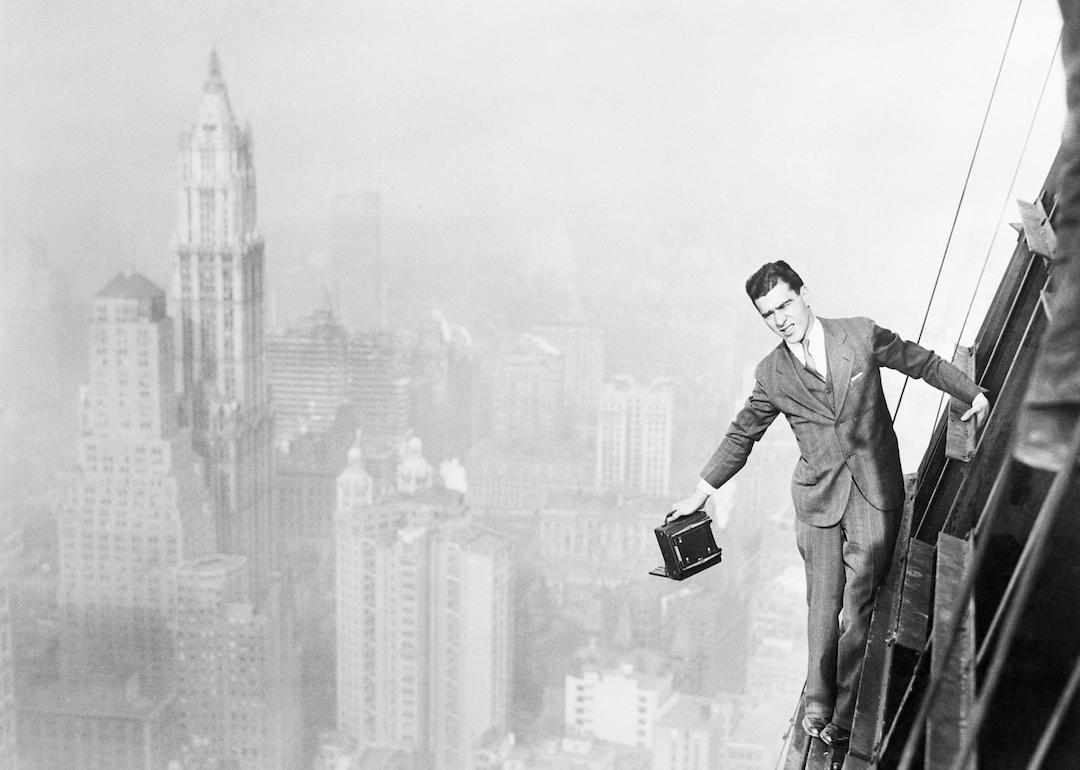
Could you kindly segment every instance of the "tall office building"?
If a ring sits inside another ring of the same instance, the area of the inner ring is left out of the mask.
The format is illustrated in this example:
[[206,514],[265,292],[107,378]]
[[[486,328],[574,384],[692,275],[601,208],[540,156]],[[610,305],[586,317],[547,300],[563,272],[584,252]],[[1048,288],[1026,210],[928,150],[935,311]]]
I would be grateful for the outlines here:
[[278,445],[303,433],[323,434],[330,430],[340,407],[347,399],[347,333],[331,310],[319,310],[304,327],[271,333],[266,342],[268,372],[275,426],[275,438]]
[[589,409],[595,408],[603,382],[605,354],[605,331],[598,327],[570,324],[551,324],[534,327],[533,332],[552,343],[563,355],[564,365],[564,391],[567,401],[577,406]]
[[213,51],[195,123],[181,135],[178,162],[180,174],[173,288],[179,382],[195,426],[196,444],[206,463],[208,479],[216,507],[217,551],[247,555],[256,586],[265,583],[270,561],[269,523],[272,429],[264,364],[264,244],[256,226],[256,190],[251,129],[239,126],[231,108],[218,57]]
[[348,465],[349,449],[358,441],[355,409],[344,405],[339,410],[328,431],[321,434],[306,432],[289,442],[278,453],[275,465],[275,495],[273,531],[275,543],[282,558],[291,565],[302,554],[331,553],[334,533],[334,517],[337,504],[336,489],[339,476]]
[[492,736],[504,733],[507,724],[510,636],[508,543],[504,538],[446,517],[455,515],[456,503],[400,498],[368,506],[365,478],[356,469],[343,473],[337,528],[338,730],[358,740],[362,747],[405,750],[424,766],[441,769],[472,767],[472,758]]
[[89,343],[89,380],[81,395],[81,428],[78,440],[78,464],[65,491],[59,522],[59,607],[63,630],[62,655],[69,677],[111,665],[141,665],[152,683],[165,680],[172,657],[170,626],[175,608],[175,568],[183,559],[210,552],[212,543],[209,503],[188,429],[178,425],[173,373],[172,326],[165,314],[165,293],[140,274],[129,273],[117,275],[95,296]]
[[442,770],[474,766],[474,759],[479,751],[496,747],[506,734],[509,716],[511,655],[510,566],[510,543],[505,537],[477,527],[449,526],[439,533],[433,548],[433,593],[431,607],[431,751],[435,768]]
[[540,336],[528,332],[517,335],[508,335],[499,340],[490,371],[490,402],[486,408],[490,410],[491,432],[495,439],[529,445],[552,442],[561,436],[565,417],[563,355],[557,348]]
[[427,657],[431,598],[431,534],[422,526],[365,534],[356,531],[355,522],[343,522],[338,546],[337,611],[338,639],[338,729],[368,745],[385,745],[421,753],[428,747],[430,687]]
[[673,402],[673,390],[671,381],[660,379],[647,386],[636,385],[629,377],[621,376],[606,385],[600,396],[596,464],[596,486],[598,492],[614,491],[622,493],[655,496],[668,496],[670,484]]
[[393,334],[386,332],[365,332],[356,335],[350,340],[348,356],[349,376],[348,393],[350,400],[355,406],[359,425],[365,436],[371,439],[396,443],[414,424],[413,385],[401,350]]
[[377,191],[365,190],[335,196],[331,203],[329,222],[329,256],[338,313],[350,328],[375,328],[386,324],[387,273],[384,267],[381,243],[381,196]]
[[269,583],[261,606],[252,605],[244,556],[215,554],[185,562],[177,571],[177,718],[192,741],[207,745],[207,753],[221,761],[232,760],[242,770],[287,770],[299,766],[300,724],[299,653],[290,616],[291,602],[279,595],[282,586],[277,581]]

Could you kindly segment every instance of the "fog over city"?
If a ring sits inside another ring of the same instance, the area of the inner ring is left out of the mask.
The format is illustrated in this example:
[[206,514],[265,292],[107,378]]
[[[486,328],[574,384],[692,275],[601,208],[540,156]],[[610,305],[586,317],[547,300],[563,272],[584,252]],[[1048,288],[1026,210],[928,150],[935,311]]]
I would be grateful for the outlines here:
[[[779,420],[741,474],[710,503],[725,562],[681,584],[646,575],[661,560],[652,529],[689,492],[750,386],[753,366],[776,342],[746,298],[742,283],[763,262],[785,258],[804,278],[821,317],[866,315],[911,340],[919,334],[951,226],[956,226],[921,340],[945,358],[973,337],[1015,241],[1016,200],[1036,197],[1058,146],[1064,111],[1056,4],[1031,2],[1020,11],[966,190],[965,181],[1016,7],[1012,2],[902,3],[264,0],[0,3],[0,532],[8,619],[0,627],[0,770],[18,753],[21,768],[85,767],[392,768],[671,768],[679,730],[707,734],[721,767],[773,767],[805,673],[805,593],[787,482],[799,450]],[[919,464],[941,394],[911,383],[896,422],[906,471]],[[154,369],[127,397],[128,342]],[[229,642],[249,645],[227,688],[219,682]],[[886,373],[886,398],[895,407],[903,377]],[[128,739],[154,748],[139,759],[124,754]]]

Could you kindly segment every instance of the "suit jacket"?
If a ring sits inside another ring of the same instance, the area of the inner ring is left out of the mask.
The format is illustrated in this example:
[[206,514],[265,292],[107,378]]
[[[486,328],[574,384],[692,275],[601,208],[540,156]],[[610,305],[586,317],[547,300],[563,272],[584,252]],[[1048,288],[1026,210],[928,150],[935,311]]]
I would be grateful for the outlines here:
[[958,369],[926,348],[905,340],[867,318],[817,319],[824,330],[829,381],[826,399],[812,394],[795,367],[802,366],[782,342],[755,367],[755,387],[700,476],[715,488],[721,486],[743,467],[753,447],[779,413],[785,415],[793,431],[801,454],[793,473],[791,486],[796,516],[814,526],[832,526],[842,517],[853,482],[871,505],[883,511],[899,508],[904,502],[904,486],[897,441],[882,389],[879,368],[885,366],[923,380],[969,404],[982,389]]

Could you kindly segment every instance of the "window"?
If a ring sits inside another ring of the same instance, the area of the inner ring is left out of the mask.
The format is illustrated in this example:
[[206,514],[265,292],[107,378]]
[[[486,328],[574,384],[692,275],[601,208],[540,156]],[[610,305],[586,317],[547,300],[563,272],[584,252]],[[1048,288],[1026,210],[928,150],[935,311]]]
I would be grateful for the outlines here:
[[204,244],[212,244],[214,237],[214,190],[200,190],[199,194],[200,206],[200,230],[201,242]]
[[199,152],[200,158],[200,177],[203,182],[211,181],[214,179],[215,163],[215,153],[213,149],[204,149]]

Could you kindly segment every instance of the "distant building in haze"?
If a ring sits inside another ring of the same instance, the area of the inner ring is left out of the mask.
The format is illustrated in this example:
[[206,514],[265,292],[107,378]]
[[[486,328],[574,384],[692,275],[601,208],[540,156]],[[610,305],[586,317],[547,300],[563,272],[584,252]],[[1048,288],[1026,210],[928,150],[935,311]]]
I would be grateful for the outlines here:
[[658,718],[654,732],[653,757],[652,770],[712,770],[728,766],[724,761],[724,748],[732,729],[735,716],[734,703],[679,693],[672,698]]
[[369,190],[336,195],[332,200],[329,221],[329,252],[331,277],[336,281],[333,290],[339,315],[350,329],[374,329],[386,324],[386,301],[388,274],[383,262],[381,231],[382,203],[380,193]]
[[268,377],[273,407],[276,442],[289,441],[302,433],[323,434],[333,425],[338,410],[347,398],[348,370],[347,365],[348,335],[331,310],[322,310],[313,314],[308,324],[301,328],[272,333],[268,336],[266,348]]
[[18,705],[19,740],[19,767],[31,770],[61,768],[68,770],[167,770],[168,764],[179,752],[182,742],[177,726],[173,695],[142,691],[138,674],[131,674],[125,679],[102,678],[84,681],[75,686],[66,681],[39,682],[31,689],[20,693]]
[[357,739],[362,747],[410,751],[422,767],[442,769],[472,767],[473,757],[492,737],[505,735],[509,709],[510,577],[509,543],[503,538],[454,519],[459,499],[449,493],[428,492],[416,499],[404,496],[374,505],[367,504],[366,479],[357,471],[343,473],[337,528],[338,730]]
[[563,354],[543,337],[530,333],[500,336],[488,367],[490,400],[476,405],[489,413],[490,435],[500,441],[532,446],[551,443],[562,437],[566,415],[564,397]]
[[138,273],[117,274],[95,297],[89,339],[89,381],[82,392],[78,463],[65,492],[59,520],[59,608],[62,621],[62,656],[67,677],[114,666],[140,666],[153,684],[165,681],[172,661],[171,628],[175,606],[175,569],[182,560],[210,552],[213,546],[212,521],[198,459],[192,448],[190,429],[178,425],[173,373],[172,324],[165,314],[165,293]]
[[328,430],[322,433],[304,432],[279,446],[275,466],[275,497],[273,527],[274,540],[284,561],[289,562],[299,551],[332,548],[337,479],[347,465],[349,448],[357,441],[357,421],[353,407],[341,406]]
[[368,439],[396,442],[406,434],[414,423],[413,387],[406,362],[394,335],[388,332],[365,332],[353,336],[349,343],[348,360],[348,397],[355,407],[359,426]]
[[589,466],[592,455],[579,446],[563,444],[528,447],[516,442],[499,442],[489,438],[474,445],[466,456],[465,465],[468,476],[468,499],[471,507],[488,512],[497,512],[501,514],[534,513],[545,505],[551,496],[566,492],[584,492],[591,489],[592,479]]
[[630,377],[618,377],[605,386],[600,396],[596,456],[596,488],[598,492],[615,492],[621,494],[667,497],[670,487],[673,406],[674,402],[673,386],[669,380],[657,380],[646,386],[636,384]]
[[261,606],[252,604],[244,556],[215,554],[183,563],[177,573],[177,717],[189,738],[206,745],[209,753],[220,761],[233,760],[241,770],[289,770],[298,766],[300,746],[300,692],[298,651],[290,615],[291,602],[277,594],[280,584],[270,583]]
[[564,374],[563,389],[566,400],[572,404],[589,410],[590,415],[595,408],[603,383],[605,359],[605,331],[598,327],[569,324],[551,324],[533,327],[533,331],[540,337],[547,340],[562,353]]

